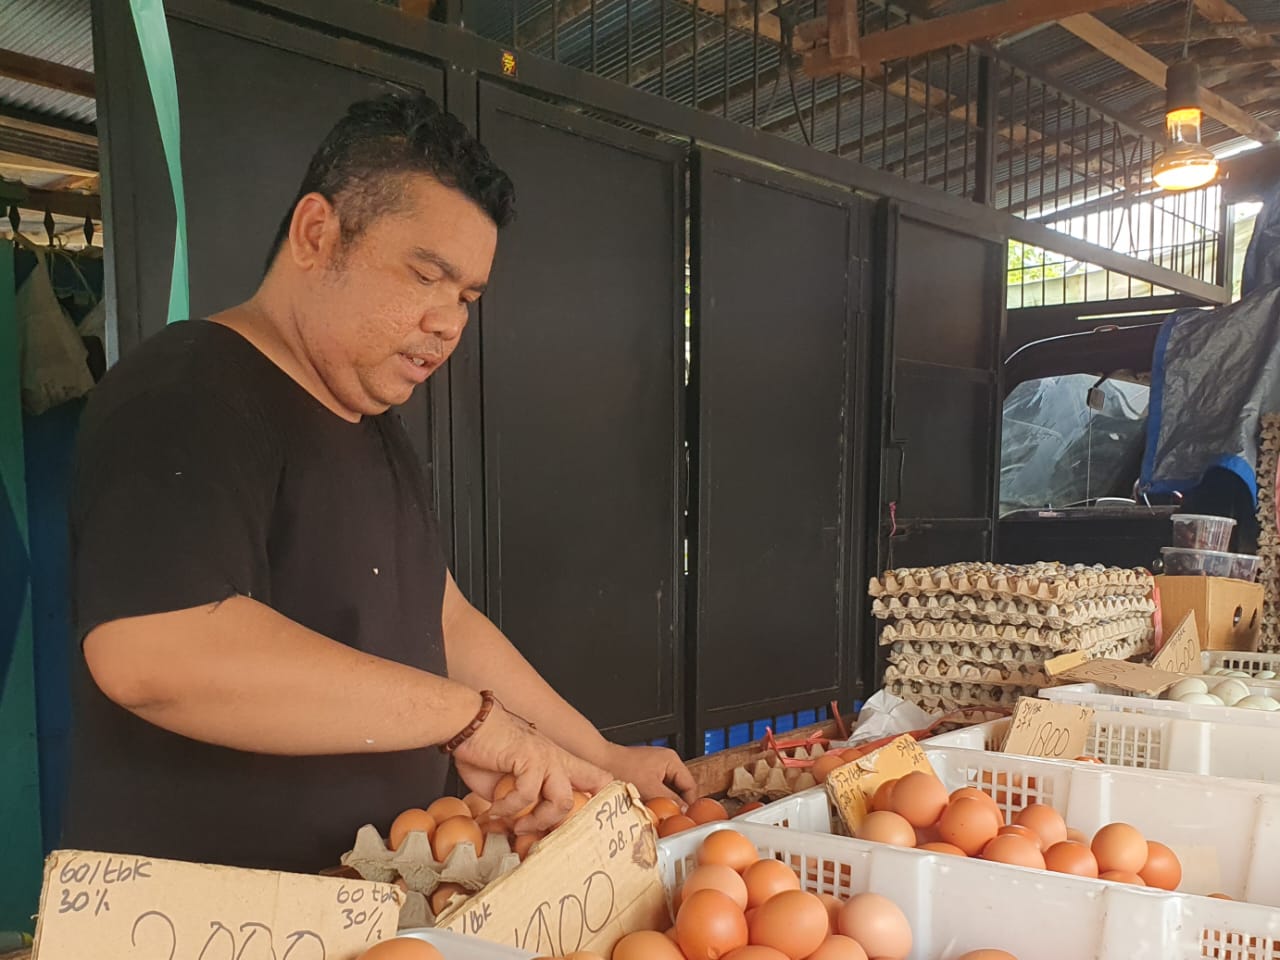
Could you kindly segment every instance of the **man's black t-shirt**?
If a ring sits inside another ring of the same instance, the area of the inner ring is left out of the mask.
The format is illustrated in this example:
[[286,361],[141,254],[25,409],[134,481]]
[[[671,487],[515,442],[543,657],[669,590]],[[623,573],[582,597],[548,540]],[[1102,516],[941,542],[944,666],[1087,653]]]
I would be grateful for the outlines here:
[[[211,321],[172,324],[119,364],[94,391],[82,422],[71,507],[74,633],[79,643],[96,626],[117,619],[215,604],[235,594],[255,598],[310,629],[356,649],[442,675],[446,672],[441,620],[445,567],[420,465],[397,416],[390,413],[352,423],[336,417],[239,334]],[[73,679],[76,716],[70,791],[63,842],[67,847],[308,872],[336,864],[364,822],[385,827],[403,808],[427,804],[441,793],[448,764],[436,749],[364,755],[293,757],[257,755],[197,742],[149,724],[111,702],[98,690],[77,649]],[[180,657],[183,636],[170,638]]]

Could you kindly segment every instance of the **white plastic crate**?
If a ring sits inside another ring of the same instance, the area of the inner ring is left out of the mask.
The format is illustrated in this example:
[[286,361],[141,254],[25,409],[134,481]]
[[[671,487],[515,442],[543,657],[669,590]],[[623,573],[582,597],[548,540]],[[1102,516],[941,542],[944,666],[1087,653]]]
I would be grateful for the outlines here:
[[424,941],[436,947],[443,955],[446,960],[532,960],[533,954],[508,946],[496,944],[473,937],[465,936],[450,931],[428,928],[401,930],[396,936],[412,938]]
[[733,823],[716,823],[659,841],[659,865],[669,892],[673,892],[693,865],[697,848],[707,833],[731,827],[754,841],[762,856],[787,862],[797,869],[805,889],[846,898],[868,890],[890,898],[905,912],[913,930],[913,947],[908,960],[951,960],[972,949],[991,948],[1005,949],[1023,960],[1280,960],[1280,911],[1270,907],[1137,888],[1095,880],[906,849],[748,822],[743,817]]
[[[1280,711],[1269,712],[1214,705],[1191,704],[1140,696],[1092,683],[1078,683],[1044,688],[1039,691],[1040,697],[1058,702],[1078,704],[1112,711],[1154,715],[1251,727],[1267,727],[1280,730]],[[1259,687],[1258,694],[1272,695],[1265,687]],[[1260,682],[1248,684],[1251,688]]]
[[1265,670],[1272,670],[1280,674],[1280,654],[1251,652],[1207,650],[1201,653],[1202,668],[1206,673],[1211,669],[1219,667],[1253,673]]
[[[1280,783],[1280,728],[1188,720],[1171,716],[1154,716],[1097,709],[1084,753],[1114,766],[1205,775],[1215,777]],[[940,735],[925,742],[933,747],[954,746],[982,750],[1000,750],[1010,720],[1004,718]]]
[[[1062,813],[1069,825],[1091,835],[1110,822],[1129,822],[1150,838],[1169,845],[1183,862],[1184,875],[1179,892],[1205,895],[1219,891],[1240,900],[1280,907],[1280,871],[1273,862],[1280,847],[1280,786],[1191,775],[1111,769],[1091,764],[1070,764],[954,747],[927,746],[930,763],[949,791],[973,785],[994,797],[1008,816],[1030,802],[1047,803]],[[766,806],[738,819],[812,832],[842,833],[839,816],[830,810],[824,788],[816,788]]]

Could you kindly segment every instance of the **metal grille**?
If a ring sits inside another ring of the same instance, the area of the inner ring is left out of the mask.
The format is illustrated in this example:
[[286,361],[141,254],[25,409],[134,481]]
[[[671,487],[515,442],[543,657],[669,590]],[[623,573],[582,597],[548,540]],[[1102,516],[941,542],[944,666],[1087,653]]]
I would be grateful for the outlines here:
[[[794,50],[796,25],[825,15],[826,0],[694,0],[479,0],[468,26],[490,39],[896,175],[914,183],[983,202],[1074,237],[1089,240],[1209,283],[1221,283],[1216,251],[1224,230],[1220,191],[1215,188],[1169,195],[1152,183],[1152,166],[1162,146],[1147,130],[1110,114],[1104,107],[1033,75],[1034,69],[990,48],[954,47],[816,80],[804,75]],[[867,1],[858,5],[864,34],[894,28],[913,19],[894,6]],[[1065,287],[1089,283],[1088,299],[1119,282],[1110,272],[1064,262],[1083,278]],[[1136,282],[1124,285],[1124,296],[1143,296],[1159,289]],[[1020,291],[1010,306],[1047,302]]]

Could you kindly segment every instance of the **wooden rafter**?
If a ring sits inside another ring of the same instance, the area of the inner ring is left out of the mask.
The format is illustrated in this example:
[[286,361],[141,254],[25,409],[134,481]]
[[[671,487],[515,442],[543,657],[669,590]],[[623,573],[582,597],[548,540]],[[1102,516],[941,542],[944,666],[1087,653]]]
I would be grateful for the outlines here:
[[1018,31],[1068,15],[1085,13],[1107,7],[1131,5],[1138,0],[1004,0],[1003,3],[990,4],[946,16],[921,20],[902,26],[869,34],[861,38],[857,55],[841,55],[832,43],[824,50],[816,50],[805,58],[805,72],[813,76],[826,76],[866,64],[875,64],[915,56],[951,45],[964,45],[970,42]]
[[0,76],[81,96],[92,98],[96,95],[95,79],[93,73],[13,51],[0,48]]
[[[1248,18],[1228,0],[1194,0],[1196,7],[1205,18],[1213,22],[1233,24],[1247,24]],[[1254,50],[1271,47],[1271,41],[1258,34],[1243,34],[1238,38],[1242,46]],[[1280,67],[1280,53],[1269,61]]]
[[[1091,14],[1081,14],[1059,20],[1062,27],[1158,87],[1164,88],[1167,65]],[[1200,98],[1202,111],[1243,134],[1265,144],[1278,138],[1276,131],[1210,90],[1201,87]]]
[[52,125],[9,116],[0,111],[0,128],[9,129],[41,137],[93,148],[98,147],[98,138],[92,135]]
[[[1215,22],[1207,24],[1193,24],[1189,36],[1192,42],[1214,39],[1233,39],[1244,43],[1251,39],[1259,39],[1280,34],[1280,20],[1265,21]],[[1133,36],[1135,42],[1146,44],[1182,43],[1188,32],[1180,28],[1164,28],[1152,27],[1141,31]],[[1197,3],[1197,8],[1210,20],[1217,19],[1209,10],[1217,5],[1208,3]]]
[[55,161],[35,158],[26,155],[0,150],[0,167],[11,169],[58,174],[65,176],[76,176],[87,177],[96,175],[97,171]]

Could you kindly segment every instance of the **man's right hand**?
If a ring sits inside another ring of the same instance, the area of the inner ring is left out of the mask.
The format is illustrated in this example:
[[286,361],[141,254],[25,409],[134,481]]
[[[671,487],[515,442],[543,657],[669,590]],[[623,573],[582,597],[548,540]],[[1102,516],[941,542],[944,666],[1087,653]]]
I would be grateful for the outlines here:
[[569,753],[500,706],[496,708],[475,733],[456,750],[454,754],[459,774],[471,789],[491,799],[498,780],[508,772],[515,778],[515,789],[490,809],[494,817],[510,817],[533,804],[535,809],[513,825],[517,834],[550,830],[564,820],[573,807],[573,790],[592,794],[604,788],[612,779],[609,773]]

